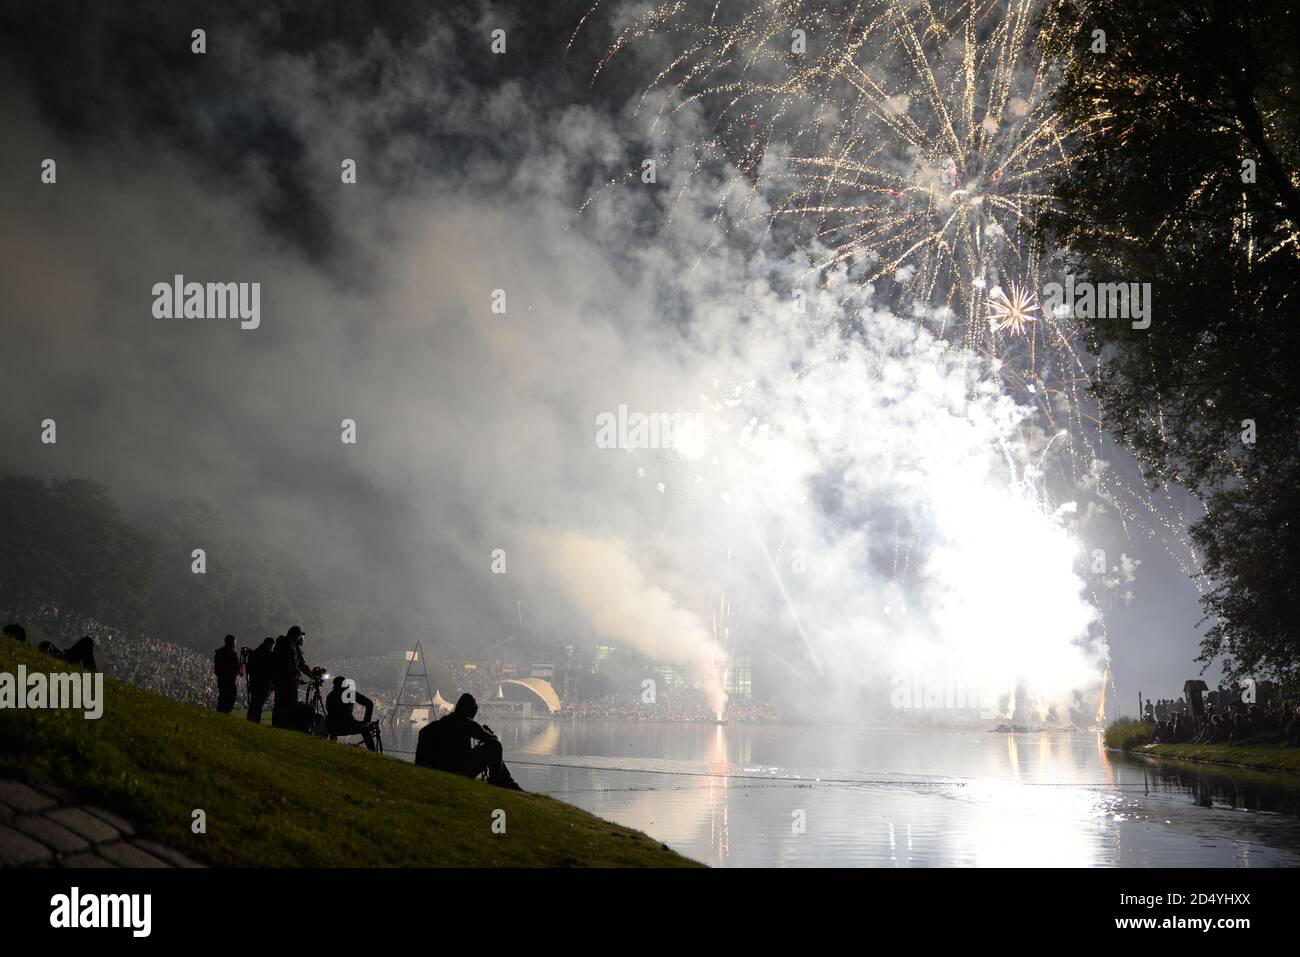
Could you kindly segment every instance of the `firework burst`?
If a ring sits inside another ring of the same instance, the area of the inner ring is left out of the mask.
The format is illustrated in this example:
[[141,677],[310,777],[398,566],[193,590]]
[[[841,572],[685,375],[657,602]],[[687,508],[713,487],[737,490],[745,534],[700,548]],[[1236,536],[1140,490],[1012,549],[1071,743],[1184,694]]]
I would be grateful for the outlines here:
[[1037,206],[1047,201],[1043,179],[1068,162],[1067,137],[1050,105],[1052,69],[1032,42],[1037,0],[827,2],[823,0],[762,0],[729,21],[720,3],[695,4],[672,0],[653,9],[620,32],[596,72],[636,40],[656,39],[670,45],[668,62],[645,91],[643,102],[659,102],[659,117],[697,103],[709,112],[715,135],[696,145],[698,156],[723,156],[749,177],[773,228],[789,223],[814,241],[816,270],[846,265],[862,283],[881,281],[895,286],[901,298],[930,307],[940,303],[964,319],[961,340],[968,349],[986,348],[991,334],[982,317],[986,290],[1009,268],[1036,287],[1038,261],[1028,234]]
[[1031,314],[1040,310],[1032,291],[1022,289],[1012,282],[1009,297],[999,286],[989,293],[988,310],[988,317],[993,328],[999,330],[1008,330],[1024,336],[1027,322],[1035,322],[1039,318]]
[[1120,478],[1105,460],[1102,415],[1088,393],[1090,362],[1072,317],[1038,307],[1041,264],[1032,229],[1051,199],[1047,181],[1070,167],[1070,142],[1087,127],[1067,128],[1052,106],[1057,70],[1039,39],[1072,26],[1055,20],[1056,7],[1039,0],[756,0],[742,5],[666,0],[621,28],[595,70],[597,76],[634,45],[649,46],[659,66],[641,94],[641,109],[652,111],[651,136],[661,134],[672,114],[693,109],[706,120],[703,136],[660,154],[660,166],[683,166],[675,202],[680,202],[693,178],[721,165],[739,170],[749,188],[722,191],[715,219],[720,223],[762,223],[769,236],[803,251],[814,275],[845,298],[867,285],[898,314],[914,316],[938,336],[987,360],[1015,399],[1036,406],[1041,435],[1071,434],[1060,458],[1060,488],[1086,490],[1118,514],[1125,537],[1137,532],[1159,543],[1194,580],[1200,563],[1186,538],[1183,511],[1165,488],[1154,492]]

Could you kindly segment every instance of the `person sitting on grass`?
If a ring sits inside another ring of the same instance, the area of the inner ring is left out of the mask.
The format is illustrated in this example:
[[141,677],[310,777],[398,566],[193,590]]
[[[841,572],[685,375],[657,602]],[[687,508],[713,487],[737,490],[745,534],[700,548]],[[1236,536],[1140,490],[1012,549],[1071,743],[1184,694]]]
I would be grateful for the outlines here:
[[92,638],[88,635],[81,638],[66,650],[62,651],[49,641],[41,642],[37,649],[56,658],[61,659],[90,671],[97,671],[94,655],[94,643]]
[[459,698],[453,710],[443,717],[426,725],[419,733],[415,762],[419,766],[476,778],[486,770],[489,783],[509,789],[522,791],[521,787],[514,781],[502,758],[502,745],[490,728],[480,725],[473,720],[478,710],[477,702],[471,694],[465,692]]

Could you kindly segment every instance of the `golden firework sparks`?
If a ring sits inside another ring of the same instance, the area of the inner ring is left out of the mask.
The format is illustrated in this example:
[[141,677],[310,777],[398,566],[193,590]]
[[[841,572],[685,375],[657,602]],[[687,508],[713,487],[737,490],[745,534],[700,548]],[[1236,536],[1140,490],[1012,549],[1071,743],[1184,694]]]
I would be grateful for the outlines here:
[[1018,334],[1025,335],[1025,323],[1038,321],[1038,317],[1031,314],[1040,310],[1032,291],[1018,287],[1013,281],[1009,297],[999,286],[989,293],[988,316],[992,328],[1001,331],[1008,330]]
[[[657,159],[684,172],[668,212],[668,221],[697,176],[706,186],[719,168],[741,173],[740,190],[722,189],[715,220],[736,225],[763,219],[769,233],[800,244],[812,275],[845,274],[842,296],[868,284],[948,341],[987,358],[1018,399],[1035,405],[1046,431],[1070,430],[1071,479],[1093,490],[1118,514],[1126,536],[1137,531],[1163,546],[1200,589],[1199,559],[1186,535],[1183,509],[1166,488],[1154,493],[1125,481],[1101,459],[1104,412],[1087,393],[1093,366],[1072,316],[1039,310],[1031,291],[1042,288],[1040,250],[1032,235],[1039,213],[1052,203],[1050,180],[1071,168],[1071,144],[1110,122],[1104,109],[1071,127],[1054,110],[1053,94],[1063,63],[1047,54],[1044,38],[1075,29],[1066,5],[1039,0],[758,0],[729,6],[717,0],[659,0],[641,15],[620,24],[595,70],[597,77],[635,44],[653,46],[660,65],[643,89],[639,107],[653,113],[649,134],[663,138],[669,118],[684,110],[700,110],[708,121],[695,141],[658,140]],[[993,294],[1009,274],[1023,282],[999,302]],[[641,175],[638,165],[607,183],[612,189]],[[592,19],[593,6],[574,35]]]

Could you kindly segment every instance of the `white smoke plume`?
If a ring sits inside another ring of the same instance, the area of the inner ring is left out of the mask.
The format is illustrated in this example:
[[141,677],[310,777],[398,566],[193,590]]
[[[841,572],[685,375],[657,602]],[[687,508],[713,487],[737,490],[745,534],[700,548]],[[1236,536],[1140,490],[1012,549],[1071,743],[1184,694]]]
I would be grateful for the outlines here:
[[[535,108],[516,85],[479,95],[396,70],[380,99],[393,110],[432,99],[444,124],[462,137],[488,126],[512,161],[435,165],[385,197],[339,188],[334,143],[366,141],[367,110],[344,93],[359,67],[267,59],[259,84],[298,75],[304,88],[283,90],[284,116],[319,152],[311,167],[327,170],[340,248],[360,250],[346,277],[266,231],[246,196],[142,141],[50,147],[75,160],[81,190],[9,191],[0,212],[4,248],[38,250],[61,270],[56,283],[38,268],[9,270],[16,378],[5,418],[15,437],[47,414],[60,415],[60,442],[41,467],[101,479],[141,505],[174,494],[202,494],[244,524],[294,548],[338,595],[417,609],[440,641],[469,644],[526,601],[532,619],[549,633],[622,644],[682,669],[718,703],[729,649],[709,622],[721,594],[729,597],[729,640],[788,664],[770,683],[805,674],[832,707],[847,707],[903,670],[956,670],[998,690],[1018,684],[1053,702],[1100,682],[1100,655],[1064,514],[1042,488],[1043,442],[974,357],[957,352],[855,286],[849,267],[824,278],[808,275],[809,253],[768,241],[759,196],[717,218],[719,192],[743,196],[750,184],[725,169],[687,182],[669,166],[653,188],[599,189],[614,158],[644,146],[627,121],[577,107]],[[152,319],[150,287],[178,272],[202,281],[262,281],[261,329]],[[595,421],[623,406],[644,413],[688,413],[704,424],[688,442],[665,449],[599,449]],[[39,143],[53,139],[22,92],[11,89],[16,135]],[[407,144],[374,142],[368,168],[405,168]],[[433,70],[455,38],[435,32],[423,52]],[[346,416],[359,423],[356,448],[340,447],[337,423]],[[494,548],[511,556],[506,575],[489,571]],[[505,314],[489,309],[496,289],[506,293]],[[51,334],[51,309],[66,318]],[[700,123],[688,109],[674,123]]]
[[671,662],[694,676],[718,715],[722,715],[727,697],[721,681],[727,654],[717,645],[697,614],[678,605],[671,594],[647,581],[626,541],[596,539],[576,532],[563,532],[553,536],[538,534],[536,545],[547,554],[562,597],[583,614],[599,636],[657,660]]

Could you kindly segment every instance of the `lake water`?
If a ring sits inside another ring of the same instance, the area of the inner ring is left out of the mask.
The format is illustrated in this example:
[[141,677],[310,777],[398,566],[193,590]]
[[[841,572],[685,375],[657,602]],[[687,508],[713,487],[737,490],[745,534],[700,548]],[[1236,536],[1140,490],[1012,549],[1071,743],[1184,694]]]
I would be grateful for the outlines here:
[[[1294,866],[1300,863],[1300,777],[1165,764],[1104,751],[1097,732],[999,733],[551,720],[493,721],[514,776],[526,790],[554,796],[609,820],[639,829],[693,859],[723,867],[820,866],[918,867],[937,866]],[[413,747],[409,738],[390,747]]]

